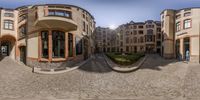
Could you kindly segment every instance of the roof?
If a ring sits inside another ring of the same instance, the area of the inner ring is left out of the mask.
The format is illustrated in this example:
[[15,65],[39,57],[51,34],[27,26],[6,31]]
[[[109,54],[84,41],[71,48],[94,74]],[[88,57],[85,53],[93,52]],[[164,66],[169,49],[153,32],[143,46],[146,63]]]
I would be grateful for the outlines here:
[[177,11],[181,10],[190,9],[200,9],[200,7],[190,7],[186,8],[176,9],[165,9],[160,13],[161,15],[164,11],[169,10]]

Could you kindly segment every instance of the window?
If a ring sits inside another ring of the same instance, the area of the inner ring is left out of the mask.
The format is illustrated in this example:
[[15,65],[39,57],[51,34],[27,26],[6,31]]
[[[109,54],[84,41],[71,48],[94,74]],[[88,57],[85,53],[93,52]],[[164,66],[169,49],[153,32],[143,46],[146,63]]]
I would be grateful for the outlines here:
[[14,14],[12,13],[4,13],[4,17],[14,17]]
[[153,42],[153,35],[146,35],[146,42]]
[[191,14],[191,12],[186,12],[185,14],[184,12],[184,17],[192,15]]
[[134,37],[134,43],[137,43],[137,37]]
[[53,48],[52,53],[52,57],[57,58],[65,58],[65,33],[60,31],[53,31],[52,34],[52,48],[53,46],[52,50]]
[[164,21],[161,22],[161,26],[163,29],[164,25]]
[[148,30],[147,31],[148,36],[149,35],[153,35],[153,31],[154,30],[150,29]]
[[157,28],[157,32],[161,32],[161,28]]
[[181,18],[181,14],[177,14],[179,15],[176,15],[176,19],[177,19]]
[[19,17],[19,22],[20,22],[26,19],[27,17],[27,15],[25,14],[20,16]]
[[77,37],[76,38],[76,55],[78,55],[82,54],[82,39],[81,39]]
[[126,46],[126,51],[129,52],[129,48],[130,47]]
[[143,37],[140,37],[140,42],[143,43]]
[[139,26],[139,28],[143,28],[143,26]]
[[139,32],[139,34],[143,34],[143,31],[141,30],[137,32]]
[[180,22],[177,22],[176,25],[176,31],[180,31],[181,29],[181,27]]
[[57,10],[49,10],[48,15],[51,16],[60,16],[64,17],[71,18],[71,12],[67,11]]
[[73,36],[70,32],[68,35],[68,56],[71,57],[73,56]]
[[191,26],[191,19],[188,19],[184,20],[184,29],[190,28]]
[[83,22],[83,31],[86,31],[86,25],[84,21]]
[[127,36],[126,41],[127,45],[129,42],[129,38]]
[[120,46],[123,46],[123,42],[120,42]]
[[47,31],[43,31],[41,34],[41,38],[42,42],[41,40],[42,44],[42,58],[48,58],[48,32]]
[[26,25],[21,25],[23,26],[19,27],[19,35],[20,37],[24,37],[26,33]]
[[14,28],[14,24],[13,26],[14,22],[11,20],[4,20],[4,29],[11,30],[15,29]]

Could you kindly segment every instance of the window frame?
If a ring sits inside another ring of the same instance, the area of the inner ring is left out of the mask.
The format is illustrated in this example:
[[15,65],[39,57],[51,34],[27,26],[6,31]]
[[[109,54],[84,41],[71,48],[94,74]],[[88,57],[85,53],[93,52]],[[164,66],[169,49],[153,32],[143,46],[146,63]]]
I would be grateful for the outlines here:
[[[49,33],[50,35],[49,31],[45,30],[46,31],[41,31],[41,35],[40,33],[41,39],[41,58],[45,59],[49,59]],[[43,43],[45,40],[47,43],[47,55],[45,57],[43,52],[44,51],[44,47],[45,47]],[[46,33],[47,34],[46,37],[43,37],[43,33]]]
[[[183,22],[183,27],[184,29],[188,29],[192,27],[192,20],[190,19],[185,19]],[[189,24],[191,26],[187,27],[189,26],[186,27],[186,24]],[[187,22],[185,21],[189,21],[190,22],[185,23]]]
[[180,31],[181,29],[181,22],[180,21],[176,23],[176,32]]
[[[14,30],[14,21],[13,20],[4,20],[4,28],[5,30]],[[6,26],[6,24],[8,25]],[[6,27],[7,27],[7,28]]]

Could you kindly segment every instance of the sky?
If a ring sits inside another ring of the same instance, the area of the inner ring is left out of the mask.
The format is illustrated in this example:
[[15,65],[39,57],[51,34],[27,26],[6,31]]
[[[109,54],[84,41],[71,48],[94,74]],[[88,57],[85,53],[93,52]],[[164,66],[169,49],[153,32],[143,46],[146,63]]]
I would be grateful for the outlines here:
[[116,27],[119,25],[124,24],[131,21],[138,22],[140,22],[148,20],[155,20],[159,21],[160,19],[160,13],[165,9],[178,9],[190,7],[200,7],[200,0],[0,0],[0,7],[7,8],[14,8],[25,5],[42,4],[69,4],[79,6],[85,9],[91,13],[94,17],[96,22],[96,26],[109,27]]

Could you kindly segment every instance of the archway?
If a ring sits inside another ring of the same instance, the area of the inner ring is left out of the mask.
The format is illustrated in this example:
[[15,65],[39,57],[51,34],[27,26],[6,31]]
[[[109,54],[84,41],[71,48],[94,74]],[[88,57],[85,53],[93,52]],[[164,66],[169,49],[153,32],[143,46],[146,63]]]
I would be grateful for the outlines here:
[[1,58],[3,58],[7,56],[8,56],[13,59],[15,59],[15,44],[16,40],[15,37],[14,37],[10,35],[3,35],[5,36],[1,36],[0,41],[0,51],[1,55],[0,53]]

